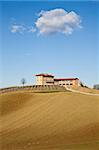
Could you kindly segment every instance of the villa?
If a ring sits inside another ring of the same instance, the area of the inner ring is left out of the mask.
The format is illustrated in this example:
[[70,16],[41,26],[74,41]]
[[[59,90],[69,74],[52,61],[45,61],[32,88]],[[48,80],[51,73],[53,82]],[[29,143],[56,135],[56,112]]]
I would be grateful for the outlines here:
[[36,85],[53,85],[68,86],[80,86],[80,82],[79,78],[54,78],[54,76],[50,74],[46,74],[42,73],[43,74],[37,74],[36,77]]

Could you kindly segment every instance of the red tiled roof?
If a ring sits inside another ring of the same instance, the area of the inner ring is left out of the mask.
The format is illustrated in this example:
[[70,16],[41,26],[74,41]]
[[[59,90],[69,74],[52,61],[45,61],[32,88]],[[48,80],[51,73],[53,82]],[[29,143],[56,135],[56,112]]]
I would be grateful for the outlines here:
[[41,73],[43,74],[38,74],[35,76],[39,76],[48,77],[55,77],[53,75],[49,74],[45,74]]
[[58,79],[54,79],[54,81],[58,81],[71,80],[80,80],[77,78],[56,78]]

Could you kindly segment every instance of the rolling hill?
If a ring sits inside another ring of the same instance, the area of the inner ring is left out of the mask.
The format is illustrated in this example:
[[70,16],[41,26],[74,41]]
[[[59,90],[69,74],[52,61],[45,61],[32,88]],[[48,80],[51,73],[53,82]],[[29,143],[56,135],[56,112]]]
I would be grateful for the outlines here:
[[1,109],[0,118],[0,135],[1,141],[0,139],[1,150],[98,150],[99,148],[99,97],[80,94],[76,93],[68,92],[64,92],[42,93],[34,93],[26,91],[22,91],[11,92],[0,95],[0,111]]

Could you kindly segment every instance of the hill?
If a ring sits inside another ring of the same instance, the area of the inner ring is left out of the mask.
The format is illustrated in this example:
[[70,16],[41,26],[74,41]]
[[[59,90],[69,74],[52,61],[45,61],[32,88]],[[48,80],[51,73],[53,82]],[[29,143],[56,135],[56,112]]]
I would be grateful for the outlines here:
[[76,90],[80,92],[82,92],[94,94],[99,94],[99,90],[90,88],[82,87],[78,86],[80,87],[74,86],[72,86],[71,89]]
[[0,138],[1,138],[0,142],[2,150],[98,150],[99,148],[99,110],[99,97],[80,94],[76,93],[68,92],[43,93],[34,93],[26,91],[22,91],[11,92],[0,95],[0,106],[1,110],[0,117]]

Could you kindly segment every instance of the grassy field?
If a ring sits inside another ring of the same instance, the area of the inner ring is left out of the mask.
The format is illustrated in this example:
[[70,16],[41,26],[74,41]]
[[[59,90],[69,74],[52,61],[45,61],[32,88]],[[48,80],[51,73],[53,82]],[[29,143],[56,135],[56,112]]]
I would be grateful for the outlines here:
[[15,92],[7,93],[0,95],[0,133],[0,140],[1,150],[98,150],[99,148],[99,96],[91,96],[80,94],[70,92],[36,93],[31,93],[27,91],[24,92],[20,91]]

